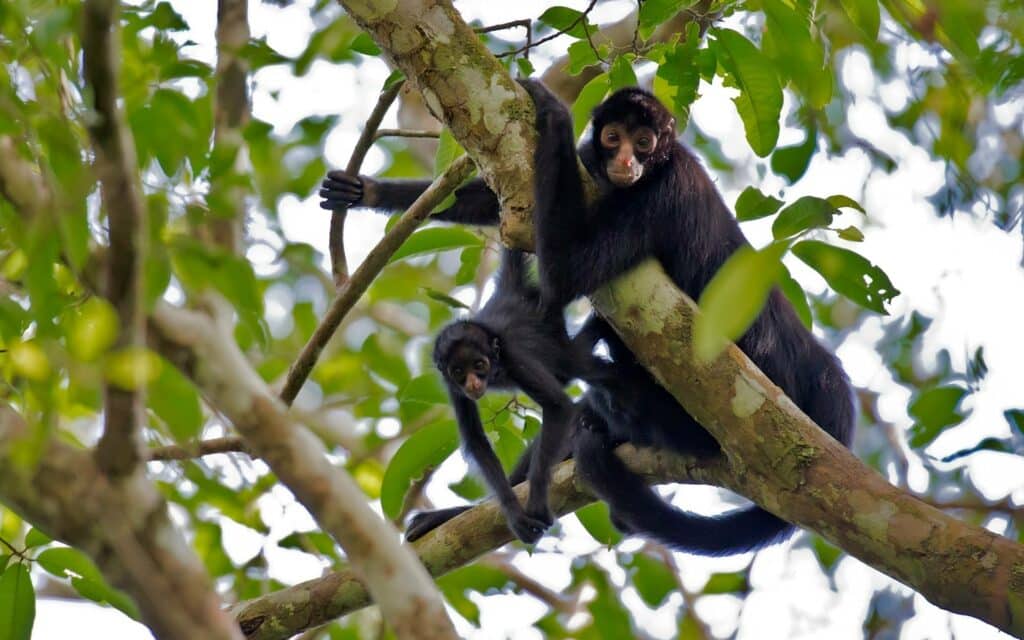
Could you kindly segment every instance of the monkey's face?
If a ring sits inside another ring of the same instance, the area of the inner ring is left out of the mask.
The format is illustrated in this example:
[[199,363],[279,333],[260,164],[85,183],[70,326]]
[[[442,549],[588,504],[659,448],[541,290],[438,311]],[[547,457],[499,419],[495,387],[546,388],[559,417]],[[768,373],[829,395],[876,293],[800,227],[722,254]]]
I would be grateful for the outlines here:
[[637,183],[644,174],[645,164],[657,147],[658,137],[656,133],[651,127],[641,126],[630,128],[623,122],[610,122],[602,126],[599,135],[599,139],[602,153],[605,160],[605,171],[610,182],[618,188],[628,188]]
[[458,386],[466,396],[474,400],[478,400],[486,393],[491,372],[492,364],[491,358],[472,345],[462,344],[454,349],[444,371],[449,381]]

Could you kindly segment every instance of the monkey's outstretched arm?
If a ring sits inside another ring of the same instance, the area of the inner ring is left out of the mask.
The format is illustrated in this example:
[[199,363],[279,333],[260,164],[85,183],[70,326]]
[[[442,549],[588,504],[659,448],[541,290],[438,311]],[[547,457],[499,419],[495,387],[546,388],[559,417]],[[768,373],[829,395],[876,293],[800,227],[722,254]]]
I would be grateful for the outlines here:
[[[382,179],[350,174],[342,170],[335,170],[328,173],[319,192],[321,199],[320,208],[331,210],[346,207],[362,207],[384,212],[392,212],[406,209],[430,186],[431,180]],[[500,209],[497,198],[481,178],[474,178],[455,191],[456,200],[452,206],[432,215],[432,219],[475,225],[498,225]]]

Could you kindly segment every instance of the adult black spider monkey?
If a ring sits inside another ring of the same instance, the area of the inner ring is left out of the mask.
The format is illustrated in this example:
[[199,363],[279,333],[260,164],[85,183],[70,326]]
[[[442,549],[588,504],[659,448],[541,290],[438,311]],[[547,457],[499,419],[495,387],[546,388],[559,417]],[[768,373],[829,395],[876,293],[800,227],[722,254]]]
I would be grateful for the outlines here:
[[[574,341],[568,336],[561,307],[552,307],[542,300],[538,287],[529,283],[524,253],[505,248],[492,297],[472,319],[457,321],[446,326],[436,338],[433,358],[446,383],[455,412],[463,444],[496,495],[511,530],[523,542],[534,543],[554,521],[547,499],[552,466],[567,456],[575,406],[562,388],[574,377],[600,381],[600,373],[610,366],[593,355],[594,341],[581,332]],[[530,451],[512,475],[517,478],[527,476],[530,490],[525,509],[519,503],[485,434],[476,402],[490,387],[521,390],[539,404],[543,414],[540,434],[531,444]],[[430,519],[413,518],[407,538],[414,541]]]
[[[537,109],[538,144],[535,159],[535,226],[542,297],[557,307],[592,291],[647,258],[654,256],[679,288],[695,300],[726,259],[747,242],[711,180],[692,153],[676,140],[674,117],[653,95],[636,87],[618,90],[593,111],[591,137],[574,149],[572,119],[566,107],[539,82],[524,81]],[[575,430],[573,452],[581,475],[599,497],[608,503],[615,524],[624,531],[646,535],[681,550],[708,555],[723,555],[756,549],[789,537],[794,527],[756,505],[708,518],[670,507],[612,453],[623,442],[713,456],[719,449],[716,442],[637,361],[606,322],[592,317],[587,331],[607,343],[617,376],[597,382],[585,394]],[[805,328],[784,296],[775,288],[761,313],[737,344],[809,417],[847,447],[852,439],[855,413],[850,385],[838,361]],[[323,184],[324,209],[343,204],[390,208],[406,207],[428,184],[376,181],[332,171]],[[469,183],[453,206],[438,218],[477,225],[498,222],[497,200],[481,182]],[[577,152],[601,191],[598,200],[588,207],[577,167]],[[422,515],[434,527],[462,509],[452,509]]]

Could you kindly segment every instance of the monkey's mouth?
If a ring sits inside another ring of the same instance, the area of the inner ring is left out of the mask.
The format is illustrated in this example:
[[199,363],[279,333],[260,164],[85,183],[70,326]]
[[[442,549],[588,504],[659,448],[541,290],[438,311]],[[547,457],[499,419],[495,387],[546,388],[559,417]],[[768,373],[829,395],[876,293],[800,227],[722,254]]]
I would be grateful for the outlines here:
[[642,175],[642,168],[638,168],[637,170],[615,171],[608,171],[607,174],[609,180],[615,187],[629,187],[636,183]]
[[486,392],[486,387],[482,387],[475,389],[465,388],[464,386],[463,390],[466,396],[473,400],[478,400],[484,396]]

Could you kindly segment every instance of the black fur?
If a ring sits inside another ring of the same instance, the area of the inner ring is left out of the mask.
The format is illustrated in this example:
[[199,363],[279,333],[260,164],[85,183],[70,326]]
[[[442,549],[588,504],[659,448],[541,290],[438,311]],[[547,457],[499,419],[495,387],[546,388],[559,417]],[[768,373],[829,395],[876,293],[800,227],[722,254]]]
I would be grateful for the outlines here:
[[[593,343],[583,345],[570,339],[566,331],[561,309],[544,304],[537,287],[528,283],[524,254],[506,248],[493,295],[474,318],[453,323],[444,328],[435,342],[434,361],[444,377],[457,418],[461,437],[467,453],[477,464],[485,480],[495,493],[512,531],[524,542],[535,542],[553,522],[547,499],[551,467],[569,454],[569,436],[576,408],[562,389],[573,378],[599,379],[599,372],[609,366],[592,355]],[[520,389],[540,405],[543,414],[540,436],[531,444],[528,461],[517,466],[512,476],[518,483],[525,474],[530,490],[525,510],[518,502],[484,431],[475,398],[488,388]],[[406,539],[414,540],[433,527],[435,515],[419,514],[410,523]],[[446,510],[448,519],[460,510]]]

